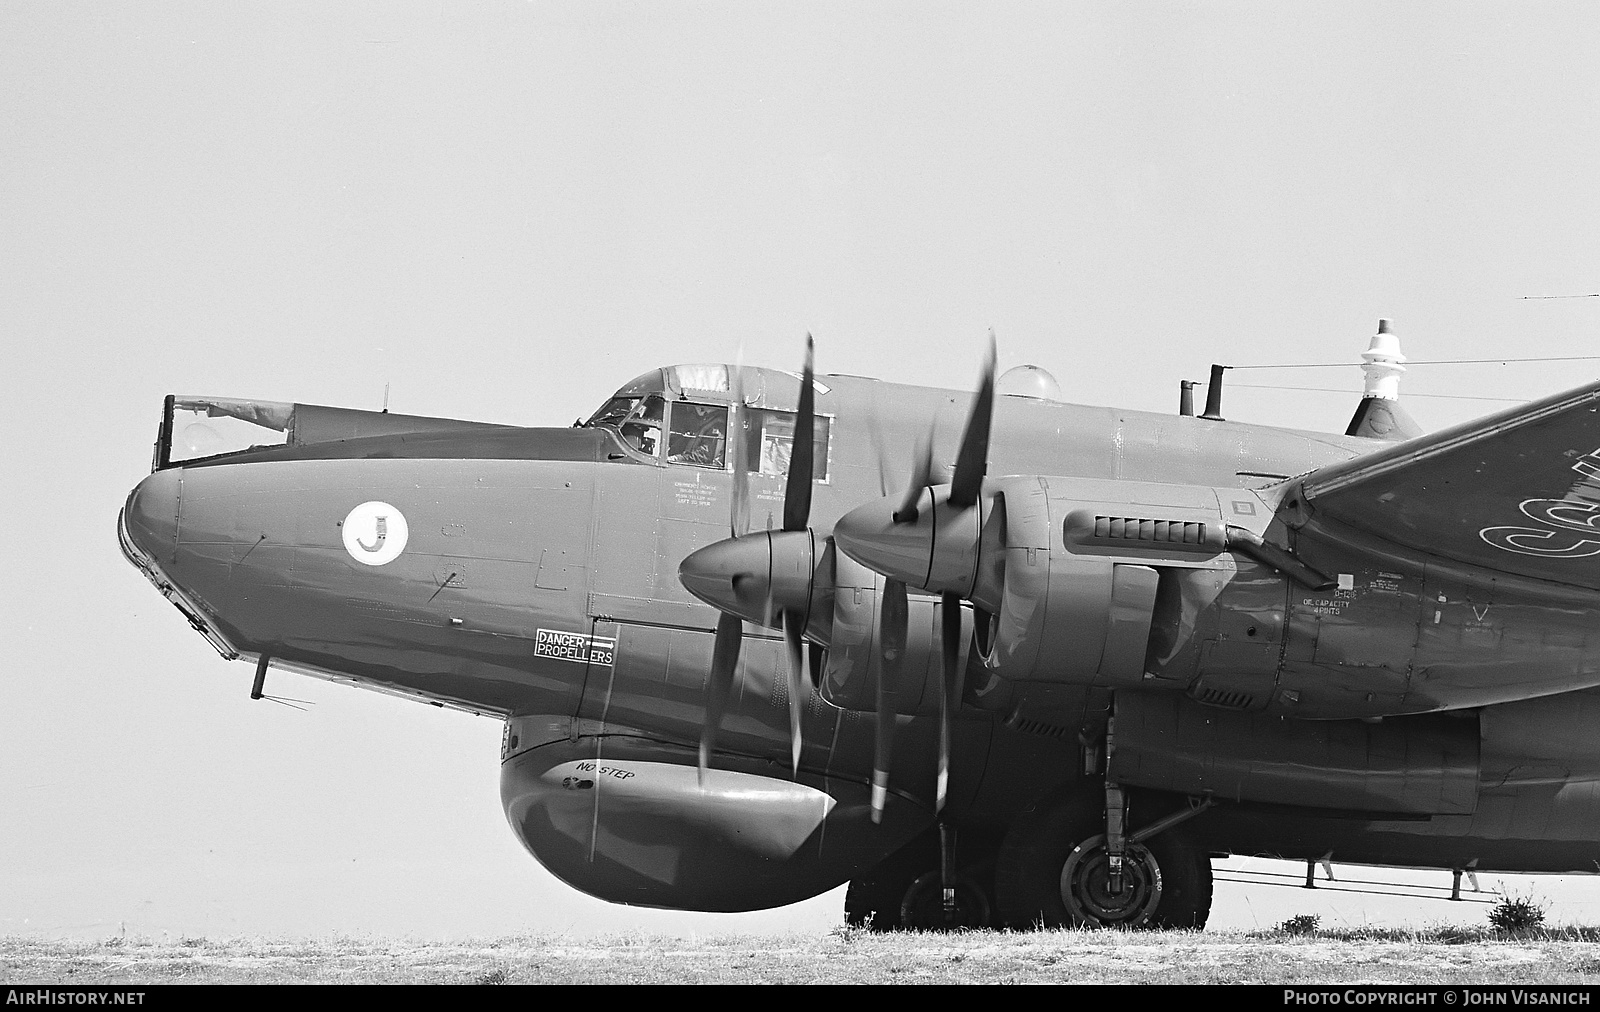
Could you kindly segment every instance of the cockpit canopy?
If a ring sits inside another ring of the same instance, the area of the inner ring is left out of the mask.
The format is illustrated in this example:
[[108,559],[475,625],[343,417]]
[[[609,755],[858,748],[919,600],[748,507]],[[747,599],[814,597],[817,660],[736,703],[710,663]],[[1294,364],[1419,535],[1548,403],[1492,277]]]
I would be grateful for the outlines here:
[[[783,406],[796,404],[800,378],[773,370],[746,368],[741,374],[744,403],[735,403],[731,389],[729,365],[677,365],[650,371],[621,388],[582,425],[615,430],[627,448],[641,460],[662,460],[670,464],[725,470],[737,463],[751,473],[778,476],[787,475],[797,413]],[[814,420],[815,447],[813,478],[821,482],[828,479],[832,417],[819,413]],[[729,461],[731,424],[743,427],[745,458],[742,462]],[[825,394],[828,389],[819,383],[818,391]]]
[[478,422],[297,403],[187,395],[170,395],[166,398],[154,456],[153,470],[212,460],[274,447],[299,446],[388,435],[503,429]]
[[[796,421],[800,376],[775,370],[746,368],[739,374],[740,401],[733,396],[732,367],[720,365],[677,365],[650,371],[621,388],[579,427],[607,433],[603,448],[588,443],[584,453],[600,452],[599,458],[727,471],[737,465],[751,473],[780,477],[787,475]],[[170,394],[166,399],[153,462],[154,470],[234,457],[277,448],[299,448],[348,440],[354,446],[368,437],[479,431],[494,433],[576,432],[572,430],[527,430],[463,420],[404,415],[298,403]],[[830,471],[830,444],[833,416],[819,411],[814,420],[813,480],[827,482]],[[732,460],[730,434],[743,431],[743,461]],[[815,392],[825,396],[830,388],[816,381]]]
[[291,403],[175,395],[168,398],[161,439],[157,449],[156,469],[244,450],[285,444],[289,441],[295,406]]

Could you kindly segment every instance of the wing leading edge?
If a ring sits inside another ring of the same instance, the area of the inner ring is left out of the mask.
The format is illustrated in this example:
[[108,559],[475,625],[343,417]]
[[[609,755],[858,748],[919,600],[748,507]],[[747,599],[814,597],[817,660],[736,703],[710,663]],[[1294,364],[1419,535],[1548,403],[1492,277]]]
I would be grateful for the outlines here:
[[1302,480],[1303,499],[1315,519],[1328,517],[1422,552],[1498,572],[1600,590],[1600,386],[1599,382],[1319,469]]

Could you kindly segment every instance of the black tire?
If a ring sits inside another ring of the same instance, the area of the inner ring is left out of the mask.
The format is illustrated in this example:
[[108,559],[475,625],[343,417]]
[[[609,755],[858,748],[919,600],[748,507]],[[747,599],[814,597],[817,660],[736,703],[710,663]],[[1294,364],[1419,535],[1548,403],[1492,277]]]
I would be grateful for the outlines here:
[[900,926],[908,930],[931,930],[946,931],[980,929],[990,927],[991,905],[983,889],[970,879],[960,876],[955,878],[955,906],[953,917],[947,918],[943,906],[943,892],[940,872],[936,870],[921,875],[908,889],[901,903]]
[[[1078,916],[1069,910],[1062,894],[1062,874],[1077,845],[1104,833],[1103,784],[1085,779],[1042,798],[1019,816],[1001,845],[995,875],[998,922],[1011,928],[1094,926],[1081,912],[1096,905],[1080,903]],[[1199,929],[1204,927],[1212,901],[1212,879],[1209,856],[1198,848],[1179,825],[1143,842],[1158,871],[1161,892],[1152,912],[1144,913],[1142,904],[1131,909],[1132,923],[1121,923],[1115,913],[1098,923],[1126,927]]]
[[1160,929],[1199,930],[1205,928],[1213,898],[1213,879],[1209,853],[1197,845],[1181,824],[1143,842],[1162,870],[1162,893],[1161,900],[1147,926]]
[[[963,829],[958,834],[958,907],[964,911],[957,924],[945,926],[942,914],[942,894],[938,884],[940,860],[939,835],[935,826],[883,860],[869,872],[850,881],[845,900],[846,925],[880,931],[911,929],[934,930],[971,928],[990,925],[995,907],[992,886],[996,843],[993,836]],[[918,883],[931,876],[932,889]],[[982,924],[967,923],[981,913]],[[929,896],[935,907],[929,911]]]
[[1071,922],[1059,893],[1059,877],[1075,842],[1103,831],[1103,789],[1087,778],[1069,783],[1037,799],[1019,813],[1000,845],[995,874],[997,916],[1002,925],[1018,930],[1068,926]]
[[850,881],[845,900],[846,925],[878,931],[892,931],[901,929],[901,906],[909,890],[919,877],[938,867],[939,856],[937,834],[923,834],[886,858],[869,872]]

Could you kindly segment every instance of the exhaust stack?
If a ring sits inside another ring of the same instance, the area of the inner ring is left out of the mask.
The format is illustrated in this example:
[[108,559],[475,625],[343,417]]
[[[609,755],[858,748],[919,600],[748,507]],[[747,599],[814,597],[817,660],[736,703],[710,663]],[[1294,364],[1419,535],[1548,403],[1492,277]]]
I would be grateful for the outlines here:
[[1198,382],[1189,380],[1180,380],[1180,398],[1179,415],[1184,416],[1195,416],[1193,391]]

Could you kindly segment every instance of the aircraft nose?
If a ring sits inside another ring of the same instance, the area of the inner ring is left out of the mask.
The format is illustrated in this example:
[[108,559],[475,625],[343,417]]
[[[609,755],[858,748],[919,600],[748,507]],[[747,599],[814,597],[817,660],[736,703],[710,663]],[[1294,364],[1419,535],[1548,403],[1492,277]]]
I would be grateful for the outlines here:
[[123,521],[128,537],[139,550],[154,559],[165,553],[169,557],[176,546],[180,509],[180,468],[153,472],[137,485],[131,493],[124,508]]

